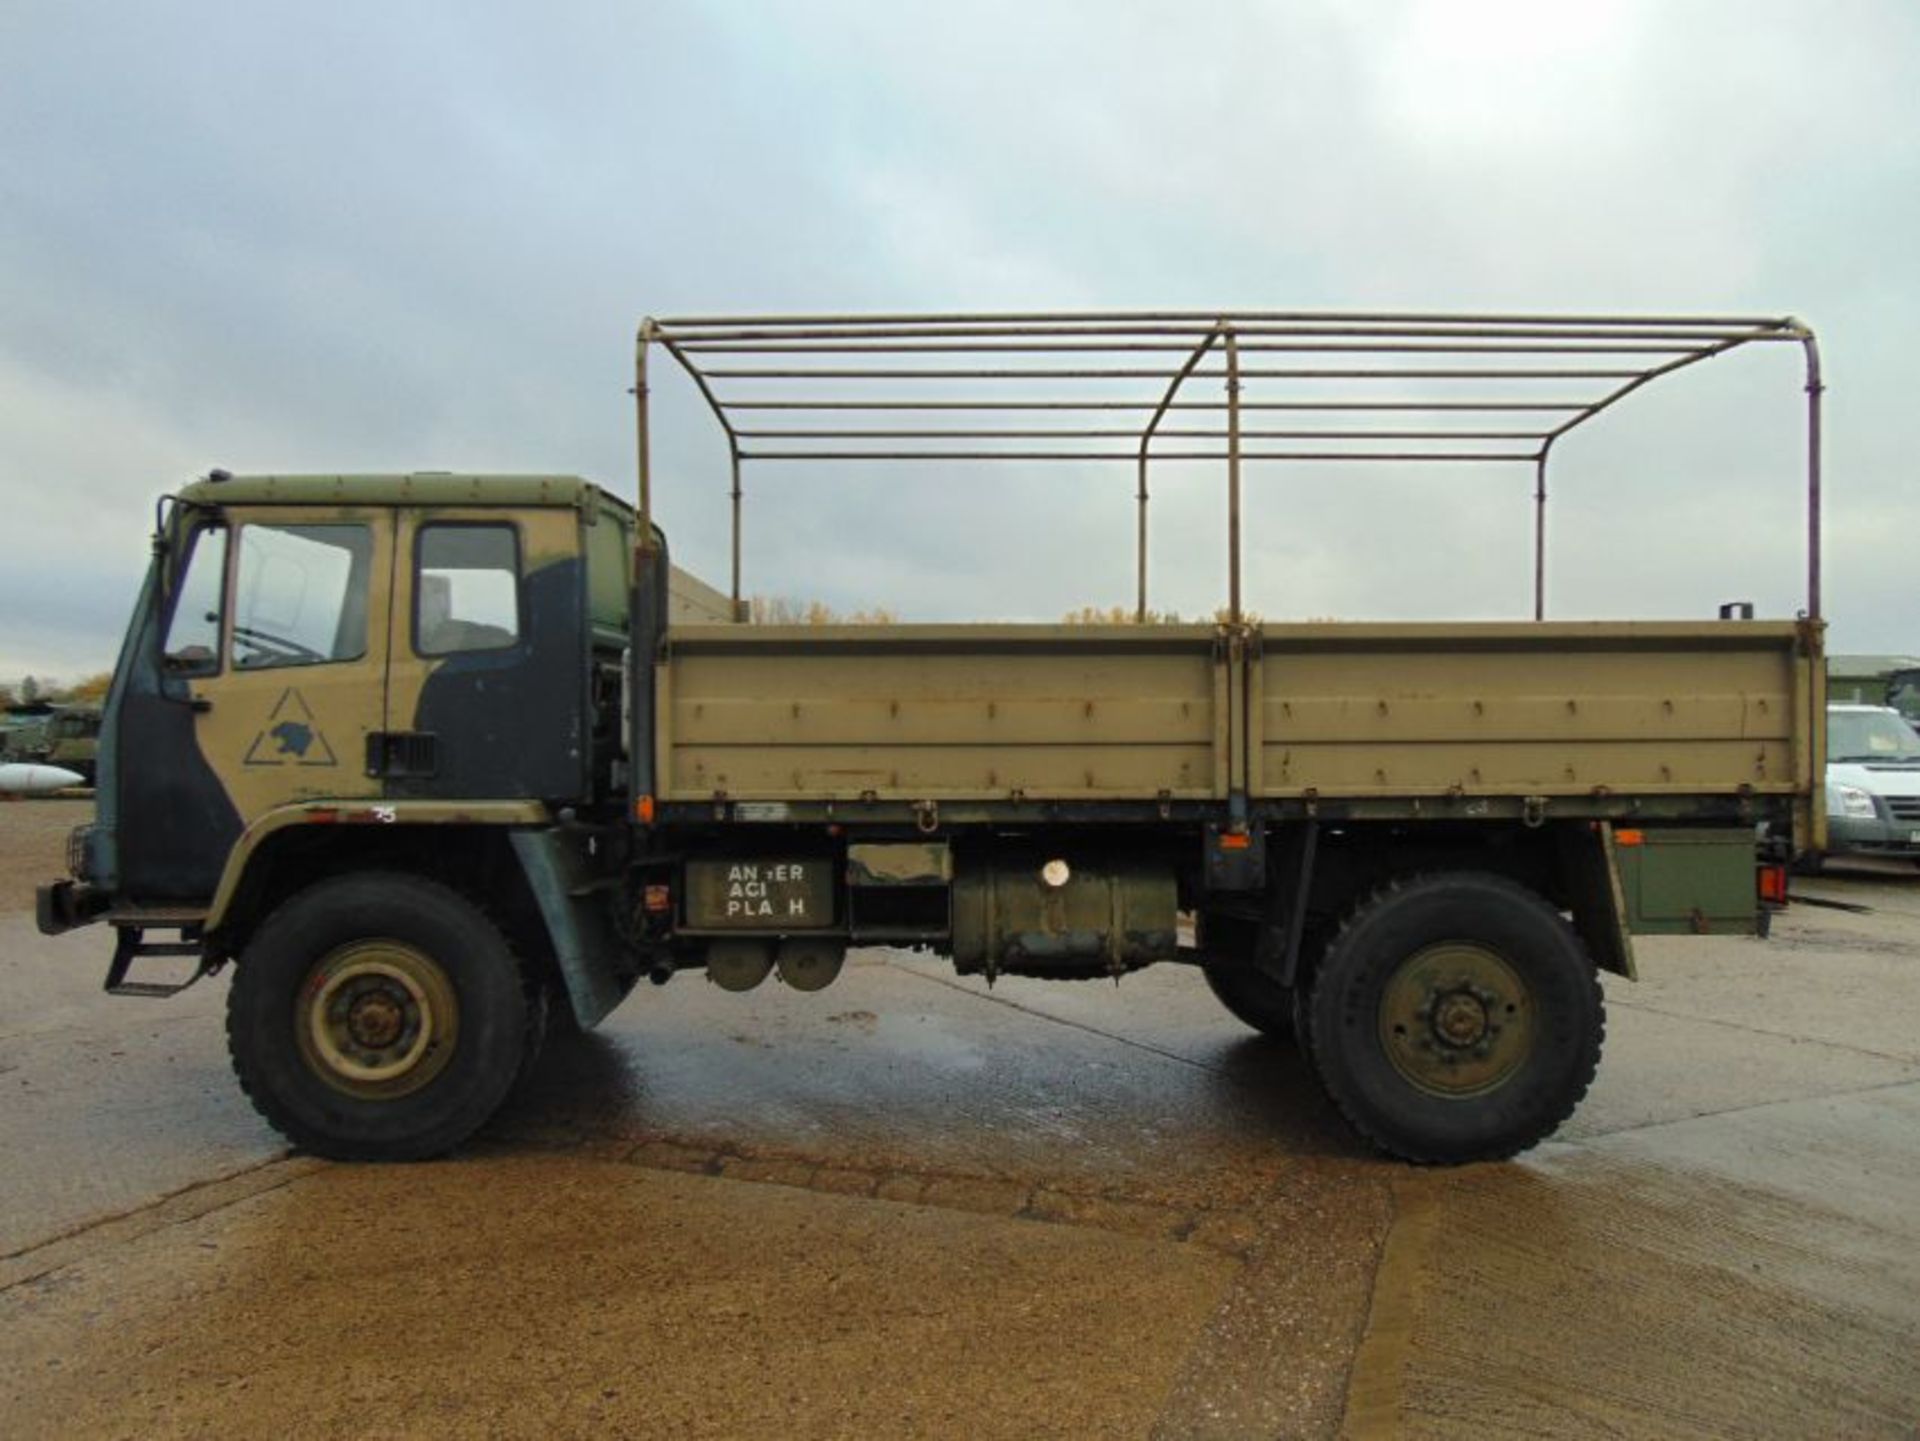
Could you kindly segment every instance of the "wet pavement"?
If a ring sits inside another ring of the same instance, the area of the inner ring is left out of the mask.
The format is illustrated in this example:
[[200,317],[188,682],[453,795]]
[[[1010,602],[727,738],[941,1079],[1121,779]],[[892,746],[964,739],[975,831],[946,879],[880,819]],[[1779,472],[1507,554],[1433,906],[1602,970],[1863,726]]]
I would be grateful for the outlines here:
[[1915,1435],[1920,1399],[1920,872],[1808,882],[1807,891],[1871,903],[1874,915],[1796,909],[1768,944],[1712,939],[1643,943],[1643,983],[1609,983],[1609,1044],[1599,1083],[1563,1136],[1516,1163],[1424,1172],[1376,1159],[1349,1140],[1290,1050],[1248,1037],[1189,972],[1164,967],[1113,985],[963,982],[929,959],[869,950],[827,992],[724,994],[693,975],[636,994],[600,1033],[558,1043],[485,1139],[451,1161],[412,1167],[339,1166],[288,1155],[246,1106],[225,1068],[219,979],[168,1003],[102,998],[103,936],[40,939],[22,915],[0,915],[0,1135],[0,1409],[8,1435],[416,1432],[818,1436]]

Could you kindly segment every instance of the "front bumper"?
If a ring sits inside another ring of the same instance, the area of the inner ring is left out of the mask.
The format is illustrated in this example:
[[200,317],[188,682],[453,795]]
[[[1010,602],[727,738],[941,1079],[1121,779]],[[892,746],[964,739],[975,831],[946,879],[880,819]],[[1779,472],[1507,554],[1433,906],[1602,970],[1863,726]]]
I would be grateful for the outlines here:
[[1920,821],[1882,818],[1844,817],[1828,814],[1828,854],[1872,854],[1920,857]]
[[88,925],[99,919],[109,907],[109,898],[106,893],[83,882],[64,880],[36,888],[36,920],[39,931],[48,936],[58,935]]

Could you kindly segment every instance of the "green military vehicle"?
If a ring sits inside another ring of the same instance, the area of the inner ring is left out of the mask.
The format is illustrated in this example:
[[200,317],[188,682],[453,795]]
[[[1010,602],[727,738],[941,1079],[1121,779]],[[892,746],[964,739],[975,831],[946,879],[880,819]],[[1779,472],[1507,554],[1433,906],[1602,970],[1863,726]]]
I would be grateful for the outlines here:
[[80,704],[37,703],[9,708],[0,722],[0,760],[53,765],[78,774],[90,785],[96,769],[97,739],[103,721],[100,707]]
[[1856,705],[1892,705],[1899,709],[1897,698],[1908,695],[1920,696],[1920,658],[1909,655],[1870,654],[1829,654],[1827,658],[1829,704]]
[[33,762],[41,759],[46,751],[48,726],[54,709],[47,703],[31,702],[7,707],[0,715],[0,762]]
[[45,763],[78,773],[89,784],[93,783],[97,769],[98,738],[102,723],[102,711],[98,706],[70,704],[58,706],[47,722],[43,752],[39,758]]
[[1898,711],[1910,722],[1920,724],[1920,667],[1906,667],[1892,672],[1887,679],[1884,700],[1885,704]]
[[[804,992],[834,981],[851,946],[924,947],[971,975],[1117,979],[1149,963],[1192,963],[1238,1018],[1298,1044],[1355,1130],[1391,1154],[1426,1163],[1508,1156],[1551,1133],[1588,1089],[1603,1040],[1601,969],[1632,976],[1635,933],[1762,933],[1793,853],[1821,848],[1822,665],[1818,594],[1818,372],[1809,370],[1809,611],[1798,618],[1605,623],[1545,619],[1547,450],[1651,378],[1748,344],[1814,344],[1794,320],[1133,314],[648,321],[639,334],[638,507],[571,476],[209,476],[171,498],[105,708],[95,824],[74,837],[71,875],[39,893],[44,932],[100,922],[116,933],[108,989],[157,996],[178,986],[133,976],[150,956],[192,957],[200,975],[234,964],[226,1031],[239,1079],[263,1114],[298,1145],[329,1156],[401,1159],[445,1152],[484,1125],[529,1062],[551,1013],[594,1026],[637,984],[694,971],[733,991],[774,976]],[[968,464],[1114,461],[1136,476],[1138,613],[1146,618],[1149,471],[1164,460],[1223,463],[1228,602],[1217,624],[776,626],[742,622],[742,472],[748,463],[928,465],[944,484]],[[1526,465],[1535,532],[1533,619],[1509,622],[1261,624],[1241,606],[1241,468],[1385,461]],[[726,438],[734,541],[729,592],[676,576],[654,514],[650,356],[683,367]]]

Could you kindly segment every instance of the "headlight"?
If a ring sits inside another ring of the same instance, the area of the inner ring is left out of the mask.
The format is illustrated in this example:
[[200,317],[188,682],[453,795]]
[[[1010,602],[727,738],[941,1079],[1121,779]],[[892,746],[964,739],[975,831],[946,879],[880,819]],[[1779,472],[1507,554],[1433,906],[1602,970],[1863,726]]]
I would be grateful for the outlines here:
[[1847,817],[1871,819],[1877,815],[1873,796],[1865,790],[1848,786],[1838,786],[1836,791],[1840,804],[1839,814]]

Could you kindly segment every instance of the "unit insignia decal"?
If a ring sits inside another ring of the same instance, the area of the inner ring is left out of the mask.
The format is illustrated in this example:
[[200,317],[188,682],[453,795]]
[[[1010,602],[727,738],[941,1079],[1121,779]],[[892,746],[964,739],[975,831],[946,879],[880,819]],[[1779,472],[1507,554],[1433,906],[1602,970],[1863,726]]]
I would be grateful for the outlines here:
[[246,766],[275,766],[334,767],[338,763],[334,751],[316,723],[310,709],[296,688],[289,687],[284,691],[272,710],[265,725],[253,741],[243,761]]

